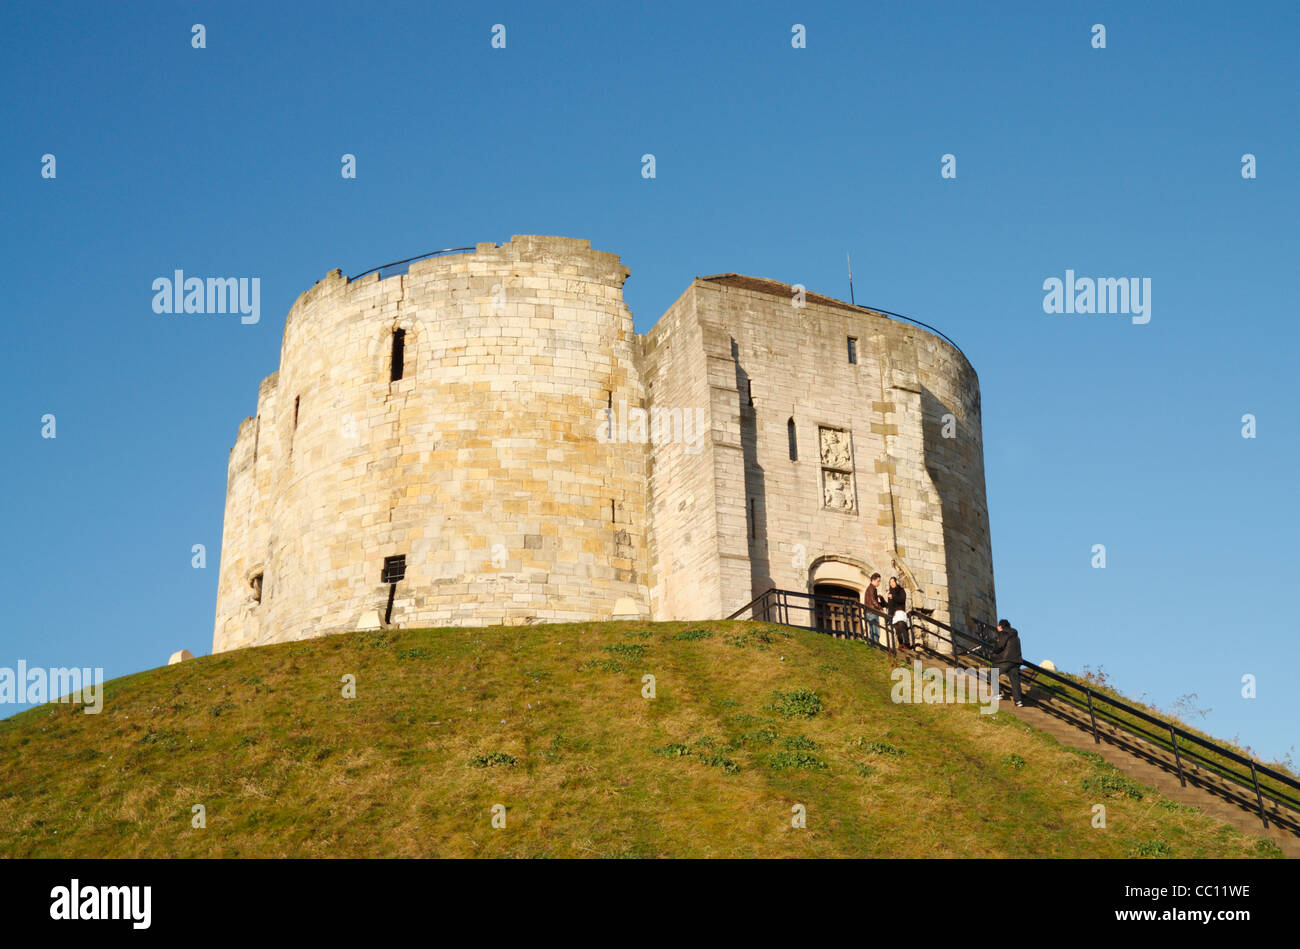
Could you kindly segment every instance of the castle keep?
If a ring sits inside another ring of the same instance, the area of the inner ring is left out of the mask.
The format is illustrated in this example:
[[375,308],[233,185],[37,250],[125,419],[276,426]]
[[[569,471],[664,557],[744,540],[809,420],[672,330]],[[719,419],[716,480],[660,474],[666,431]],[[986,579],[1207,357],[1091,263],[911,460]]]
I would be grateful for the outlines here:
[[336,269],[297,299],[286,320],[279,368],[260,385],[256,415],[242,422],[230,455],[213,652],[384,625],[413,627],[626,619],[660,620],[722,618],[770,587],[860,595],[872,571],[901,577],[912,605],[930,608],[943,621],[995,617],[977,376],[950,342],[899,319],[772,281],[729,274],[695,279],[647,335],[637,335],[621,290],[629,269],[585,240],[518,235],[507,243],[416,261],[405,274],[346,279]]

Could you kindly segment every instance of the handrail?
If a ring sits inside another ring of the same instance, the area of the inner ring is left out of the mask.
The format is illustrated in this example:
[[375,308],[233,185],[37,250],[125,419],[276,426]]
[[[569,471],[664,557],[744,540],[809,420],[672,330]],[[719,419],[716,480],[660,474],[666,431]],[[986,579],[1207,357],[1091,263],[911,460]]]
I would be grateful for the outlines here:
[[[1172,750],[1180,781],[1186,785],[1183,760],[1196,761],[1209,771],[1254,793],[1260,818],[1265,828],[1269,826],[1263,799],[1300,812],[1300,781],[1226,747],[1078,681],[1022,659],[1019,665],[1033,671],[1036,678],[1043,677],[1083,693],[1087,703],[1047,687],[1054,697],[1089,715],[1094,741],[1100,742],[1096,724],[1098,716],[1116,729],[1147,740],[1161,748]],[[799,624],[789,622],[790,598],[809,600],[811,606],[793,607],[814,613],[818,603],[855,607],[865,624],[868,608],[856,600],[780,589],[774,586],[725,618],[732,621],[748,610],[753,619],[795,626]],[[953,659],[959,658],[958,650],[989,666],[997,663],[978,651],[979,647],[994,649],[995,644],[986,639],[955,628],[926,614],[911,611],[908,624],[915,630],[919,623],[936,629],[917,630],[912,637],[914,644],[919,644],[919,633],[946,641],[954,647]],[[892,624],[884,622],[889,644],[878,643],[863,635],[850,637],[882,647],[896,655]],[[1199,753],[1197,748],[1205,750],[1227,761],[1248,767],[1250,774],[1242,774]],[[1121,718],[1099,704],[1124,713],[1160,730],[1161,735]],[[1290,790],[1297,792],[1297,797],[1259,783],[1261,775]],[[825,632],[841,632],[810,625],[803,627]],[[977,620],[978,625],[986,630],[994,627]],[[771,618],[774,609],[784,620]],[[927,645],[926,651],[941,656]]]
[[[770,588],[725,618],[734,619],[749,610],[751,619],[771,622],[845,636],[885,649],[892,655],[897,655],[897,645],[893,628],[887,621],[887,615],[868,608],[855,598],[833,596]],[[806,624],[791,622],[791,610],[808,612],[810,621]],[[790,601],[795,599],[807,601],[807,605],[796,605]],[[821,624],[818,619],[830,620],[831,625]],[[833,625],[840,620],[844,625]]]
[[387,268],[420,260],[444,254],[468,252],[474,252],[477,247],[460,247],[434,251],[401,260],[383,264],[349,278],[352,281]]
[[[1086,710],[1093,719],[1094,740],[1099,742],[1095,726],[1095,715],[1102,715],[1114,727],[1150,741],[1160,747],[1166,747],[1166,741],[1160,736],[1095,708],[1096,700],[1159,728],[1170,736],[1168,747],[1173,751],[1180,780],[1185,785],[1181,758],[1185,756],[1201,763],[1209,770],[1254,792],[1257,798],[1267,798],[1273,802],[1300,811],[1300,799],[1260,785],[1257,777],[1261,774],[1290,789],[1300,792],[1300,780],[1277,771],[1231,749],[1195,734],[1175,724],[1092,688],[1086,684],[1022,659],[1019,664],[1034,671],[1035,675],[1058,681],[1067,687],[1085,693],[1087,706],[1063,693],[1054,696],[1079,710]],[[1240,774],[1178,743],[1179,738],[1205,749],[1224,759],[1251,768],[1250,777]],[[915,622],[926,623],[990,648],[994,645],[983,638],[958,630],[930,616],[910,617]],[[1266,829],[1269,824],[1260,799],[1258,813]],[[970,652],[977,660],[993,665],[997,664],[976,653]],[[938,638],[957,645],[952,638],[935,633]]]
[[724,622],[736,619],[740,614],[752,608],[756,604],[761,600],[765,600],[770,592],[772,592],[777,588],[770,588],[770,589],[751,600],[751,601],[724,618]]

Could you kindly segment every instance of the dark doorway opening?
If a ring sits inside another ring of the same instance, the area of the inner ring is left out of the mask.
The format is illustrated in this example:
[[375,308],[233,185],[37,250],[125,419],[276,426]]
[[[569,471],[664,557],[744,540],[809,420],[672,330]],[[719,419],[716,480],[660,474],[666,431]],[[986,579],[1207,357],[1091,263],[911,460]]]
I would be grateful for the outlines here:
[[848,635],[858,636],[862,634],[862,608],[858,592],[850,587],[828,583],[817,583],[814,587],[813,594],[820,599],[814,600],[814,621],[817,628],[826,631]]

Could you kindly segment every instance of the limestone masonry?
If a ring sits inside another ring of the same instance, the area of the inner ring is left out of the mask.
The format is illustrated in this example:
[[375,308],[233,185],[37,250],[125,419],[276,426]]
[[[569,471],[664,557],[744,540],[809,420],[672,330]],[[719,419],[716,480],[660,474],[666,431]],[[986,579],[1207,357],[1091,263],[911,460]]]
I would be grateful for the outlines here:
[[585,240],[519,235],[506,244],[479,243],[474,253],[427,258],[384,280],[377,272],[349,282],[337,269],[299,297],[286,319],[279,370],[260,383],[256,416],[243,420],[230,455],[213,652],[364,628],[634,619],[659,620],[722,618],[768,588],[861,594],[871,572],[900,576],[912,605],[961,624],[996,617],[976,372],[955,346],[909,323],[769,280],[727,274],[695,279],[647,335],[637,335],[621,291],[629,269]]

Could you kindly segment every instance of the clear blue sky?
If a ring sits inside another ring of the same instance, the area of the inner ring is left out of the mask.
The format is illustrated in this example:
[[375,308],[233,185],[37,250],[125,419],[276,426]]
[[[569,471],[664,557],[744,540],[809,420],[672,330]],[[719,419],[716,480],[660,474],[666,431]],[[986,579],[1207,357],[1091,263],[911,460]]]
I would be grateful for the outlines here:
[[[585,237],[632,268],[625,295],[644,332],[696,275],[736,270],[847,297],[844,254],[853,253],[858,302],[909,314],[944,329],[980,372],[992,536],[999,607],[1021,630],[1027,658],[1104,669],[1122,690],[1166,706],[1188,692],[1213,711],[1197,724],[1277,758],[1299,743],[1300,693],[1293,680],[1297,441],[1295,385],[1300,14],[1295,4],[969,3],[691,3],[652,4],[71,4],[10,5],[4,17],[0,195],[4,224],[3,523],[0,664],[103,666],[110,678],[158,665],[175,649],[210,650],[228,451],[264,377],[277,367],[284,316],[297,295],[335,266],[348,274],[428,250],[535,233]],[[150,282],[179,268],[192,275],[260,276],[262,321],[154,315]],[[1043,280],[1065,273],[1152,279],[1152,320],[1043,313]],[[340,178],[342,154],[357,155],[357,180]],[[1258,179],[1242,179],[1241,155],[1257,155]],[[193,544],[207,545],[207,570],[190,568]],[[492,24],[506,24],[507,49],[490,48]],[[940,178],[942,154],[957,156],[957,179]],[[57,439],[39,437],[44,413],[57,415]],[[191,48],[191,24],[207,26],[207,49]],[[1242,414],[1257,415],[1258,438],[1241,438]],[[1092,49],[1090,26],[1106,24],[1107,49]],[[790,47],[793,23],[807,26],[807,49]],[[657,178],[640,177],[642,154],[657,156]],[[57,179],[40,177],[43,154],[56,155]],[[1240,697],[1245,673],[1257,676],[1258,698]],[[1097,543],[1107,545],[1107,568],[1089,566]]]

